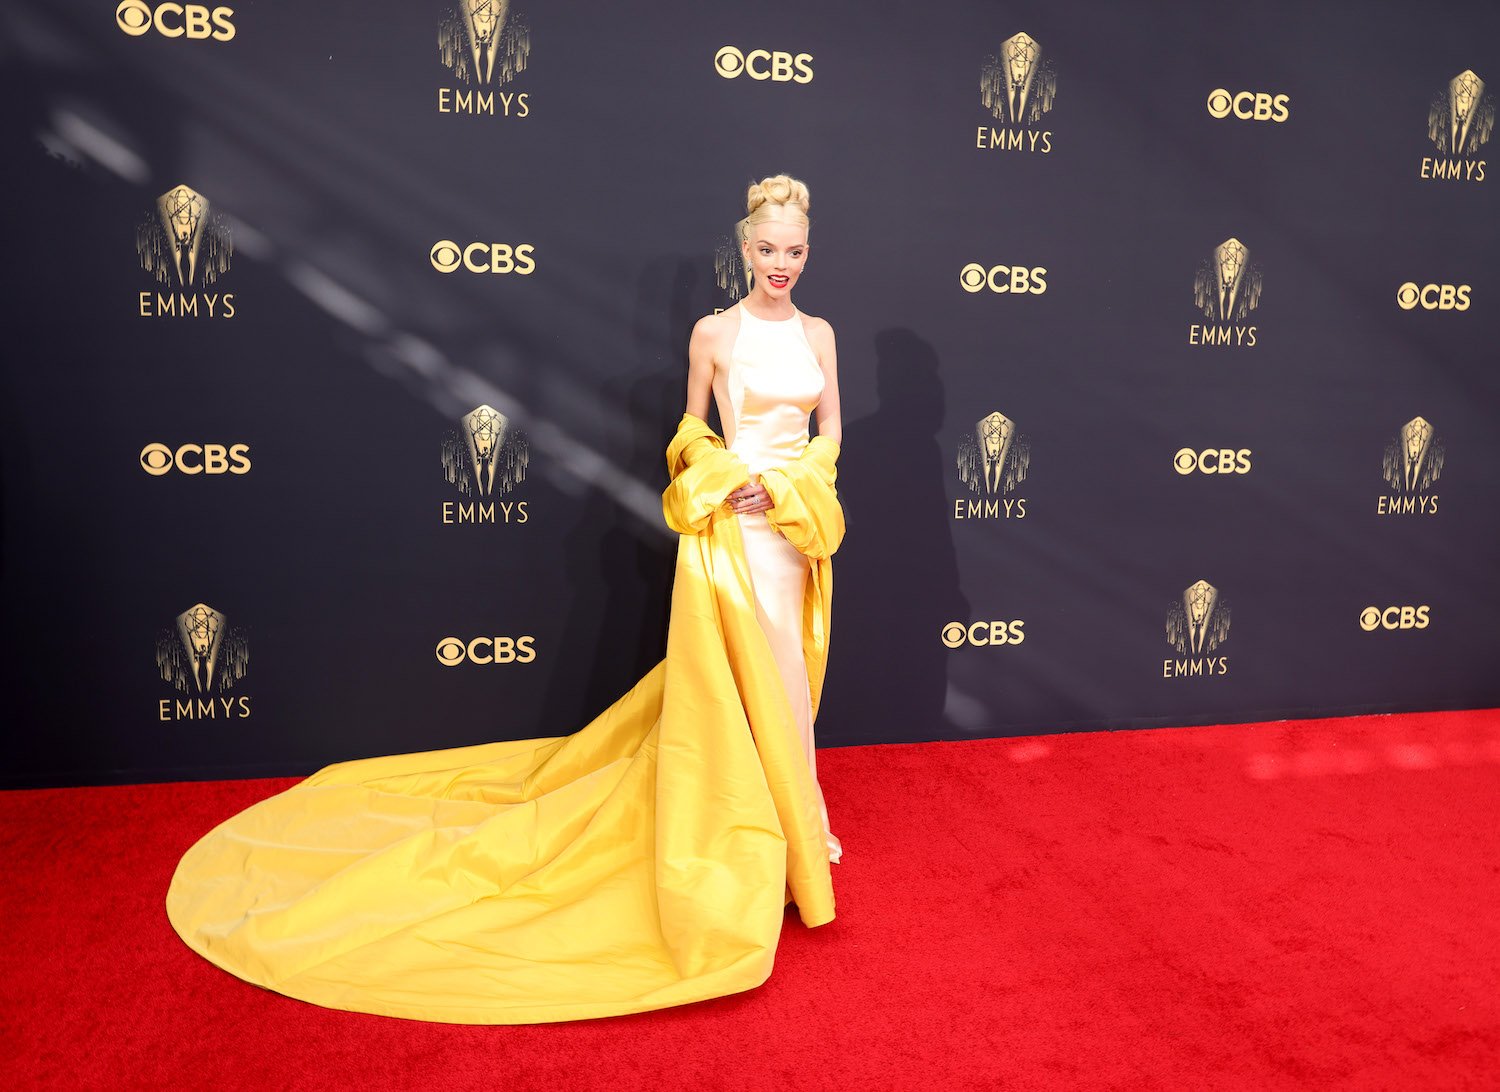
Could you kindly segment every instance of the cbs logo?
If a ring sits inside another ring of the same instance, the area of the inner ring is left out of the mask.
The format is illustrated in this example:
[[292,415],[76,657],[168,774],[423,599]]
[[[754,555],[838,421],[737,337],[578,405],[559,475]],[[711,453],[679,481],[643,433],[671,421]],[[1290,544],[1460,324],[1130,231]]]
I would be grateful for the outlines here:
[[140,463],[143,470],[153,476],[162,476],[175,469],[186,475],[233,473],[239,475],[247,473],[251,468],[247,444],[224,445],[218,444],[183,444],[174,450],[161,443],[152,443],[145,446],[140,453]]
[[1414,282],[1406,282],[1398,288],[1397,301],[1401,309],[1409,311],[1419,306],[1424,310],[1465,311],[1470,307],[1470,285],[1429,284],[1421,287]]
[[1360,627],[1368,633],[1377,629],[1394,630],[1426,629],[1430,621],[1430,607],[1427,605],[1417,606],[1393,606],[1382,609],[1372,606],[1364,608],[1360,615]]
[[441,240],[431,248],[430,259],[434,268],[445,274],[454,272],[461,267],[476,273],[515,273],[527,276],[535,270],[536,264],[532,256],[534,248],[530,243],[513,247],[507,244],[477,242],[464,245],[448,240]]
[[474,638],[466,642],[456,637],[446,637],[439,641],[436,647],[436,658],[441,665],[452,667],[463,663],[484,664],[528,663],[535,660],[534,637],[529,635],[514,638],[501,636]]
[[998,265],[987,268],[977,263],[970,263],[961,269],[960,284],[968,293],[978,293],[986,288],[995,293],[1016,293],[1043,294],[1046,289],[1047,268]]
[[792,54],[782,51],[752,50],[746,53],[732,46],[723,46],[714,56],[714,69],[724,79],[733,79],[745,74],[758,81],[809,83],[813,78],[812,64],[813,56],[807,53]]
[[1214,89],[1207,98],[1207,109],[1212,117],[1222,119],[1232,114],[1236,117],[1245,120],[1283,122],[1289,118],[1289,96],[1285,94],[1272,95],[1267,93],[1242,91],[1237,93],[1232,93],[1224,89]]
[[955,621],[944,625],[941,632],[941,638],[944,645],[950,648],[958,648],[966,644],[975,646],[1018,645],[1024,641],[1023,620],[1008,621],[980,621],[967,624]]
[[235,11],[226,5],[212,8],[197,4],[162,3],[153,8],[142,0],[122,0],[116,10],[117,26],[132,37],[144,35],[154,28],[158,33],[168,38],[211,39],[227,42],[235,36],[235,28],[231,21]]
[[1187,475],[1196,471],[1205,474],[1245,474],[1251,470],[1251,449],[1204,449],[1200,452],[1184,447],[1173,456],[1173,466],[1180,475]]

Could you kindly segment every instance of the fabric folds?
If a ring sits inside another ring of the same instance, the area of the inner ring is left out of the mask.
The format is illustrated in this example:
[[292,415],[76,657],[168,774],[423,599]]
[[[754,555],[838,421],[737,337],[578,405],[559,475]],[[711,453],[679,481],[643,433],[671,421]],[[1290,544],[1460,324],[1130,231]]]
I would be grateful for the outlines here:
[[[627,693],[575,734],[337,763],[226,821],[194,845],[180,862],[167,897],[167,916],[187,944],[209,960],[252,983],[326,1007],[437,1021],[492,1024],[546,1022],[648,1010],[751,989],[769,976],[788,897],[809,927],[833,920],[834,898],[817,793],[768,643],[759,626],[737,523],[724,498],[749,478],[744,464],[703,421],[685,414],[666,454],[671,481],[663,496],[663,514],[679,539],[666,657]],[[815,710],[827,660],[832,555],[844,531],[834,484],[837,444],[815,437],[800,459],[760,475],[774,502],[769,519],[811,562],[802,633]]]

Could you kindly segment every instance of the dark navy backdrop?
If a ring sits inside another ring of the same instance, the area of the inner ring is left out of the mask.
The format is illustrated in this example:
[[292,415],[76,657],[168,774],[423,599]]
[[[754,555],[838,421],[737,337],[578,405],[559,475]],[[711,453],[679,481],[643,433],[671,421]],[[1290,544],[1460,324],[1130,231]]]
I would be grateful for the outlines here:
[[[524,69],[497,84],[493,116],[440,110],[470,86],[439,58],[438,31],[457,3],[241,3],[220,17],[104,0],[18,0],[0,18],[8,255],[3,421],[6,785],[298,772],[341,758],[573,731],[661,656],[675,542],[659,521],[664,446],[682,409],[687,336],[696,317],[730,302],[713,264],[750,180],[785,169],[812,186],[812,257],[796,299],[837,329],[846,438],[840,471],[850,533],[837,560],[833,647],[819,740],[844,744],[1500,703],[1491,625],[1500,607],[1496,178],[1477,179],[1495,92],[1480,93],[1466,154],[1448,155],[1429,137],[1429,111],[1465,70],[1500,87],[1500,10],[1490,3],[1158,4],[727,4],[517,0],[504,31],[528,47]],[[473,501],[443,478],[443,441],[481,404],[525,430],[529,466],[494,524],[443,523],[444,505]],[[181,185],[206,199],[233,246],[215,283],[159,284],[135,249],[162,195]],[[995,411],[1013,422],[1027,472],[1003,497],[973,494],[956,471],[963,438]],[[996,118],[980,100],[981,69],[1018,33],[1032,40],[1033,93],[1052,80],[1051,109],[1020,124]],[[1244,321],[1216,324],[1194,306],[1194,278],[1228,239],[1244,244],[1262,290]],[[173,620],[199,603],[217,612],[220,646],[244,655],[240,678],[221,656],[208,692],[164,678],[186,649]],[[1434,428],[1444,462],[1428,489],[1393,489],[1382,475],[1386,447],[1418,416]],[[1181,653],[1167,642],[1169,614],[1199,579],[1218,589],[1222,644]],[[147,473],[140,455],[152,445],[247,445],[248,473]],[[441,664],[440,640],[531,636],[531,662]],[[430,256],[439,242],[501,244],[500,272],[439,271]],[[1177,472],[1181,449],[1247,451],[1244,473]],[[965,290],[969,265],[1024,269],[1026,291]],[[1194,345],[1196,326],[1255,329],[1255,345]],[[156,292],[200,297],[198,316],[157,316]],[[1223,89],[1250,115],[1215,117],[1210,92]],[[213,294],[233,293],[233,318],[206,315]],[[1457,178],[1423,178],[1424,160],[1456,165]],[[1408,281],[1434,305],[1397,303]]]

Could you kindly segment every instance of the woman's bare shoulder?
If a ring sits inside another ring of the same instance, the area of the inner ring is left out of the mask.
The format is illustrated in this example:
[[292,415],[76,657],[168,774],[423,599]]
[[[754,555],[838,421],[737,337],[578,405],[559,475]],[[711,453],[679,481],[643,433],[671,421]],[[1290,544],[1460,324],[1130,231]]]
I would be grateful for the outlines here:
[[834,338],[834,332],[832,326],[826,319],[800,312],[804,330],[810,340],[828,342],[832,342]]
[[715,336],[723,333],[738,325],[738,315],[733,307],[724,310],[707,314],[698,319],[694,327],[694,334],[701,333],[708,336]]
[[705,315],[696,322],[692,331],[690,345],[701,351],[706,351],[716,359],[726,354],[739,329],[739,316],[736,308],[730,308],[723,311]]

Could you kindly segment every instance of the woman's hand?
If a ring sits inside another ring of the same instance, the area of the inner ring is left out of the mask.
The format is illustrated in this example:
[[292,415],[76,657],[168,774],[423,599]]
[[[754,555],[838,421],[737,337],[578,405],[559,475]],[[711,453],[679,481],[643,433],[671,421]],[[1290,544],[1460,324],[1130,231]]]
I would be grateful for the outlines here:
[[752,475],[749,482],[728,494],[726,500],[735,514],[740,515],[762,513],[774,506],[769,494],[756,475]]

